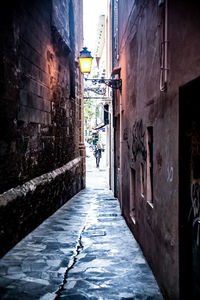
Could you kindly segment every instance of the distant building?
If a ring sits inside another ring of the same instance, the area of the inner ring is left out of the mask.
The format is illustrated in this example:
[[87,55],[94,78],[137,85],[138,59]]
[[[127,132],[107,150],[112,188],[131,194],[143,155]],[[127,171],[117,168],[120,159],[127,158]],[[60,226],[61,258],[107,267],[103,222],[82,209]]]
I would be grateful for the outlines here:
[[[112,97],[108,97],[108,89],[106,85],[101,83],[94,84],[89,80],[86,81],[84,86],[85,112],[85,139],[88,140],[95,145],[99,142],[106,148],[107,163],[108,163],[109,141],[109,105]],[[96,39],[93,56],[94,57],[90,74],[89,79],[97,79],[106,78],[106,57],[105,36],[106,32],[105,23],[105,15],[100,15],[99,17],[97,29]]]
[[112,34],[112,43],[108,50],[111,54],[109,62],[112,66],[110,70],[118,69],[118,75],[122,80],[122,91],[115,93],[113,98],[114,128],[115,154],[114,165],[114,190],[120,201],[122,212],[141,247],[154,273],[165,298],[170,299],[200,299],[200,293],[200,156],[200,61],[200,4],[195,1],[161,0],[157,1],[141,0],[111,0],[109,1],[110,26]]
[[70,0],[48,0],[40,1],[35,0],[31,1],[11,1],[8,6],[1,9],[0,24],[0,107],[0,212],[0,233],[1,255],[3,254],[77,192],[85,186],[85,166],[83,133],[83,95],[82,76],[79,71],[78,60],[79,52],[83,45],[82,1]]

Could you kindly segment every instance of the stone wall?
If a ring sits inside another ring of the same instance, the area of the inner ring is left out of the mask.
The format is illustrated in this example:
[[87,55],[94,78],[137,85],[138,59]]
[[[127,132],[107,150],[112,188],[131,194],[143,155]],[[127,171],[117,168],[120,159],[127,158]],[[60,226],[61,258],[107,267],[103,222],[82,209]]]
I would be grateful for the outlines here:
[[78,157],[65,165],[51,172],[44,174],[29,181],[24,184],[11,189],[0,195],[0,233],[1,231],[0,240],[1,245],[0,252],[0,257],[4,254],[20,240],[53,213],[75,194],[82,189],[83,185],[82,170],[82,157]]
[[[40,0],[28,1],[21,0],[17,1],[10,1],[8,6],[1,10],[0,23],[0,193],[24,184],[37,177],[61,167],[72,161],[84,153],[80,144],[83,138],[81,129],[82,119],[82,80],[77,62],[78,54],[81,48],[83,39],[82,28],[82,1],[65,0],[59,1]],[[68,178],[64,183],[70,186],[65,190],[70,190],[75,182],[79,179],[77,191],[84,187],[85,178],[84,159],[82,160],[78,178],[72,171],[70,181]],[[47,196],[53,201],[59,201],[55,196],[52,188],[52,195]],[[52,211],[60,205],[54,203],[48,212]],[[61,192],[62,190],[62,182],[59,178]],[[18,236],[22,237],[22,232],[18,232]],[[30,213],[23,213],[24,217]],[[45,218],[45,214],[40,219]]]

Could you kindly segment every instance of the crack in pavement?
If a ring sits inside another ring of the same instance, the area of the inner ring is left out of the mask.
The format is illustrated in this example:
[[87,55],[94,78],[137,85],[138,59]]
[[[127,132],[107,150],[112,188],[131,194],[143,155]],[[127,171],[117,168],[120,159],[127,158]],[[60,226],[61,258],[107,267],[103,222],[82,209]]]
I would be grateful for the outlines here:
[[73,268],[76,263],[78,259],[79,254],[83,251],[84,247],[82,241],[82,236],[84,232],[87,227],[88,221],[89,223],[91,222],[89,219],[92,213],[96,206],[96,199],[97,195],[91,199],[90,207],[87,214],[84,224],[79,234],[76,246],[74,253],[75,253],[71,258],[64,276],[63,282],[60,286],[58,290],[55,292],[56,296],[54,299],[55,300],[59,300],[62,295],[62,293],[65,289],[65,286],[67,282],[68,276],[69,273],[72,268],[73,270]]
[[67,269],[64,276],[63,282],[59,289],[54,293],[58,295],[54,298],[54,300],[58,300],[62,294],[63,290],[65,290],[65,287],[64,287],[67,282],[69,271],[73,268],[77,261],[78,257],[78,256],[82,251],[84,248],[83,244],[82,243],[82,235],[86,227],[86,225],[84,225],[84,226],[80,232],[79,235],[76,246],[75,253],[71,258]]

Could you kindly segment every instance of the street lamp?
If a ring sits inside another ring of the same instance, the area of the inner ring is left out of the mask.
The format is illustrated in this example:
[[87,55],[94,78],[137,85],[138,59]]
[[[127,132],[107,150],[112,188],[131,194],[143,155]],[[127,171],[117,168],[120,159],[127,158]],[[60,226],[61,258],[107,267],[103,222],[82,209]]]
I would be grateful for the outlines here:
[[87,47],[83,47],[83,49],[84,50],[80,51],[79,62],[80,68],[82,73],[90,73],[91,71],[91,66],[93,57],[91,56],[91,52],[87,50]]
[[[88,73],[90,73],[91,69],[91,66],[93,57],[91,56],[91,52],[87,50],[87,47],[83,47],[83,49],[84,50],[80,51],[79,61],[80,69],[83,74]],[[121,91],[122,84],[122,80],[120,79],[116,79],[94,78],[91,79],[85,78],[86,81],[90,81],[94,84],[104,84],[112,88],[113,89],[120,89]]]

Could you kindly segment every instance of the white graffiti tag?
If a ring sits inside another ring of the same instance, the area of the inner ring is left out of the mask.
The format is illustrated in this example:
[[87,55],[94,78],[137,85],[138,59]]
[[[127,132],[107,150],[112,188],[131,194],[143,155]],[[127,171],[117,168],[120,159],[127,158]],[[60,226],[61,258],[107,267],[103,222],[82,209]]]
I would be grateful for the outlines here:
[[172,182],[173,180],[173,167],[168,167],[167,170],[167,180],[168,182]]
[[197,246],[199,246],[199,242],[200,240],[199,236],[200,228],[200,187],[199,183],[195,182],[193,182],[191,186],[191,197],[192,205],[189,214],[188,219],[192,218],[191,217],[192,212],[193,214],[192,224],[193,228],[197,223],[197,233],[196,240]]

